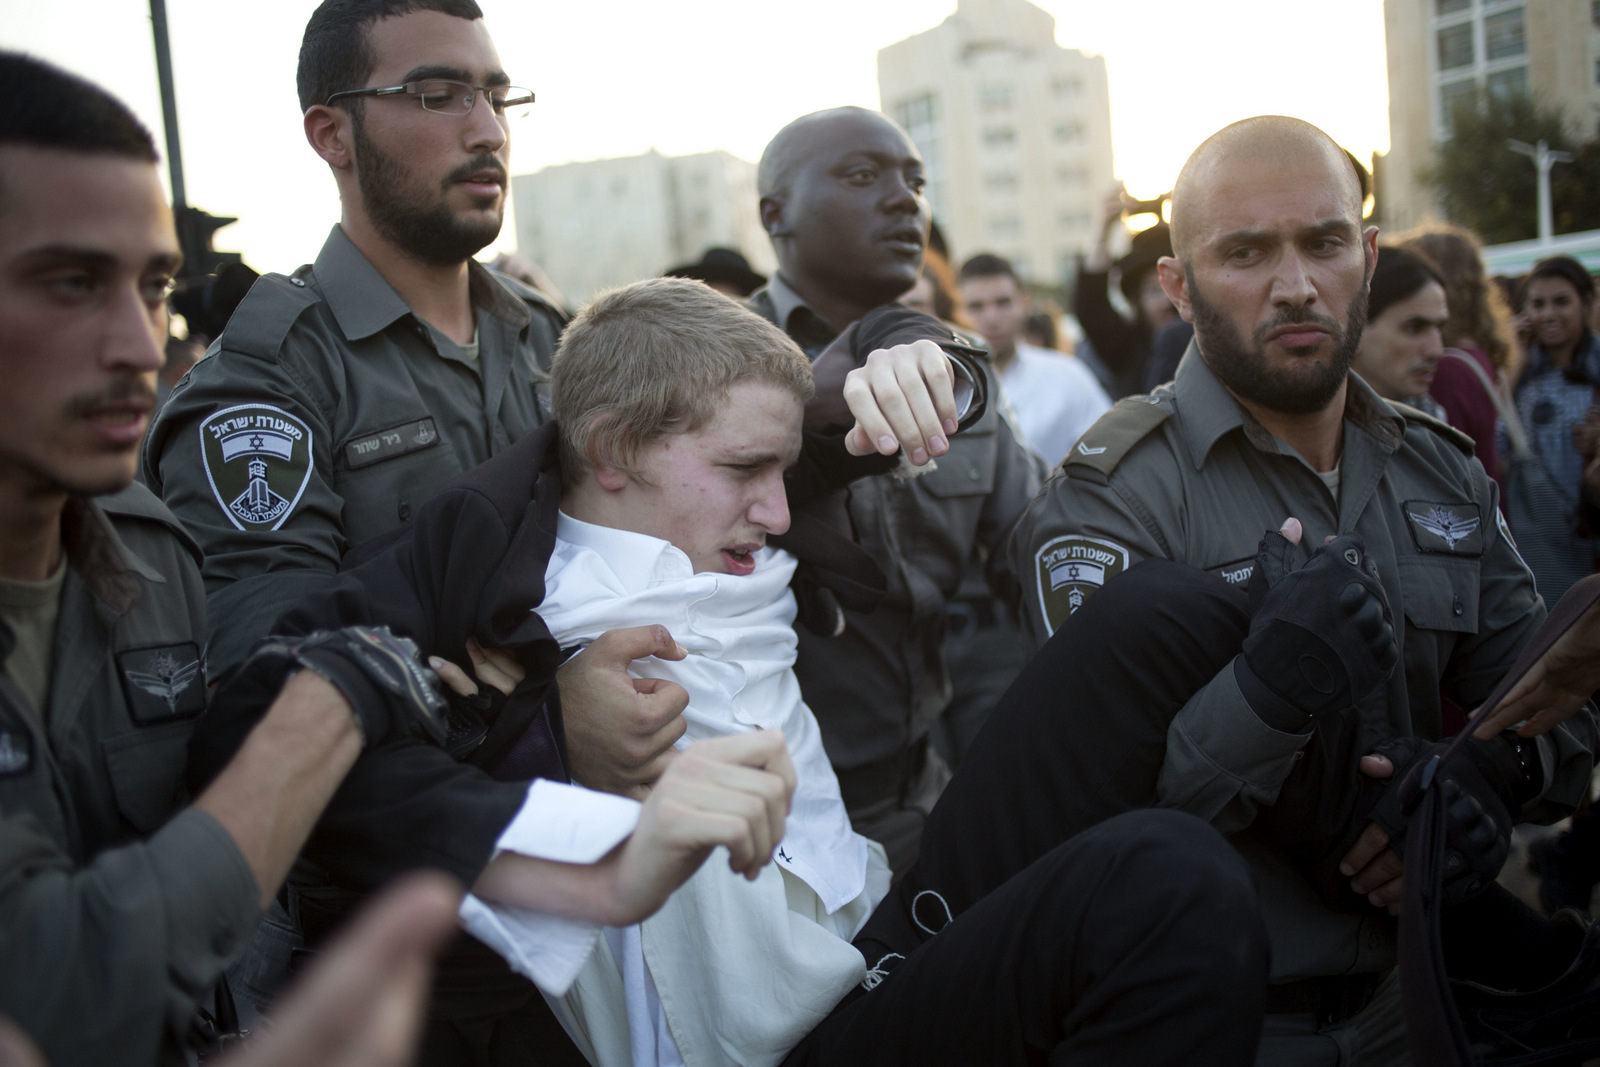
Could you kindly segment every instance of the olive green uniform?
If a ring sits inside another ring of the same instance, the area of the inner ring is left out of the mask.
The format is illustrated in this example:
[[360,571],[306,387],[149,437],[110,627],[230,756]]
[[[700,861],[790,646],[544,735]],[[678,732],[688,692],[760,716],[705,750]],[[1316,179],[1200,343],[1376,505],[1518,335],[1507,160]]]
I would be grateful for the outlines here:
[[[1349,380],[1336,492],[1287,444],[1274,438],[1232,398],[1191,345],[1173,382],[1148,397],[1125,398],[1088,431],[1019,521],[1009,550],[1023,584],[1024,631],[1035,647],[1104,582],[1140,559],[1165,556],[1239,583],[1248,581],[1260,537],[1292,515],[1304,524],[1301,561],[1330,534],[1361,535],[1389,597],[1403,660],[1388,682],[1359,706],[1361,718],[1384,736],[1441,736],[1441,693],[1469,709],[1485,698],[1546,614],[1528,572],[1499,516],[1496,487],[1472,456],[1472,440],[1425,414],[1383,401],[1354,375]],[[1273,981],[1384,970],[1395,962],[1395,923],[1374,909],[1362,914],[1330,912],[1289,862],[1254,837],[1248,829],[1259,807],[1272,804],[1310,734],[1286,734],[1265,725],[1244,702],[1229,668],[1191,698],[1171,724],[1156,803],[1198,814],[1230,834],[1255,867],[1271,942]],[[1521,812],[1523,818],[1548,822],[1570,811],[1587,789],[1595,737],[1593,718],[1584,712],[1539,741],[1546,788]]]
[[[165,508],[139,485],[94,503],[73,501],[66,517],[68,569],[62,585],[45,706],[39,709],[7,675],[0,675],[0,960],[0,1014],[13,1018],[39,1045],[53,1066],[183,1063],[182,1043],[200,1004],[234,956],[242,950],[259,916],[257,882],[231,837],[210,815],[182,804],[187,741],[207,694],[201,659],[205,608],[196,547]],[[12,634],[0,624],[1,647],[9,655]]]
[[417,508],[461,473],[503,449],[543,422],[548,412],[547,372],[564,316],[535,292],[470,262],[470,295],[476,311],[476,352],[458,346],[416,315],[336,226],[315,261],[287,277],[267,274],[255,284],[205,358],[181,381],[151,427],[142,477],[194,534],[205,552],[204,574],[213,628],[208,656],[214,672],[238,660],[289,603],[325,584],[349,548],[403,527]]
[[[975,548],[984,557],[991,588],[1009,600],[1015,587],[1002,547],[1010,527],[1038,486],[1039,470],[995,400],[1000,394],[985,360],[990,402],[980,419],[950,439],[951,447],[930,472],[907,478],[885,473],[860,479],[822,504],[839,525],[846,527],[888,576],[888,593],[880,607],[869,614],[844,610],[844,630],[838,635],[817,634],[800,625],[796,670],[807,704],[814,710],[856,831],[884,843],[895,871],[904,870],[914,858],[922,822],[949,774],[928,749],[928,729],[950,700],[951,688],[943,652],[947,603],[956,593]],[[813,358],[836,334],[779,276],[750,300],[754,310],[783,327]]]

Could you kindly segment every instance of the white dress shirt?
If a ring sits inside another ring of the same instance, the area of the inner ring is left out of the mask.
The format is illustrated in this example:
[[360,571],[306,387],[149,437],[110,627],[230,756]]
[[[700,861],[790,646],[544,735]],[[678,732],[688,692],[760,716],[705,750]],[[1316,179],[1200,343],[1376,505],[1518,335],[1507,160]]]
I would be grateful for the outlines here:
[[999,376],[1001,389],[1013,412],[1026,445],[1053,470],[1066,455],[1078,438],[1112,405],[1110,399],[1086,365],[1074,356],[1018,342],[1014,358]]

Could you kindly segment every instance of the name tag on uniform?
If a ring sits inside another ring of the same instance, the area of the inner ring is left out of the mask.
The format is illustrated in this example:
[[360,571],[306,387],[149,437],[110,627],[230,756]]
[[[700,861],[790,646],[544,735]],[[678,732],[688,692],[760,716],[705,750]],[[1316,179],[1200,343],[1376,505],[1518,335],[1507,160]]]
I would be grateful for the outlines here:
[[1444,503],[1412,500],[1402,503],[1402,509],[1417,548],[1423,552],[1475,557],[1483,555],[1483,541],[1480,510],[1475,503]]
[[1252,556],[1241,560],[1208,569],[1209,573],[1216,574],[1231,586],[1242,588],[1246,587],[1253,573],[1256,558]]
[[151,725],[197,716],[205,709],[206,687],[198,646],[192,642],[123,650],[116,657],[132,719],[139,725]]
[[352,439],[344,447],[347,468],[355,469],[436,445],[440,438],[433,418],[429,416]]

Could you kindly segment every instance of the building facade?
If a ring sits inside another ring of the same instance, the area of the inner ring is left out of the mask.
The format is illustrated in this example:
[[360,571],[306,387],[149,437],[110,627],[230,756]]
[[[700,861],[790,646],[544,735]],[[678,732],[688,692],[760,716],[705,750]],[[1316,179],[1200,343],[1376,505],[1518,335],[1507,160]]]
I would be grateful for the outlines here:
[[1386,230],[1405,229],[1440,215],[1435,197],[1420,176],[1433,160],[1434,145],[1448,138],[1452,105],[1482,90],[1497,97],[1531,93],[1541,105],[1561,107],[1569,134],[1577,141],[1594,140],[1600,120],[1600,0],[1385,0],[1385,16],[1391,150],[1378,162],[1378,215]]
[[881,108],[907,130],[923,155],[929,180],[927,194],[956,261],[982,251],[994,252],[1011,260],[1026,280],[1043,285],[1069,284],[1075,274],[1077,256],[1092,244],[1094,222],[1114,176],[1107,77],[1103,58],[1056,45],[1054,17],[1025,0],[959,0],[956,12],[937,27],[884,48],[877,54]]
[[719,246],[740,250],[756,270],[769,274],[776,264],[769,241],[760,224],[755,165],[721,150],[669,158],[653,150],[643,155],[557,165],[510,179],[519,254],[535,261],[571,301],[581,304],[603,289],[659,275],[673,266],[698,260],[707,248]]

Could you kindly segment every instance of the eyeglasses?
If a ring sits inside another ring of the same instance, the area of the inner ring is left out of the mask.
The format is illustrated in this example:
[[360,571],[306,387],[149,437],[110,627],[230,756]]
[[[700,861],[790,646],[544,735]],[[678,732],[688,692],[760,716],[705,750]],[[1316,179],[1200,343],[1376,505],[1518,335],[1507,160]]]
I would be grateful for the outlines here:
[[424,110],[443,115],[464,116],[470,114],[480,93],[487,99],[496,115],[516,116],[526,113],[526,107],[534,102],[535,96],[531,90],[515,86],[501,85],[489,87],[473,86],[459,81],[428,79],[391,86],[342,91],[329,96],[325,103],[329,106],[342,97],[407,95],[416,98]]

